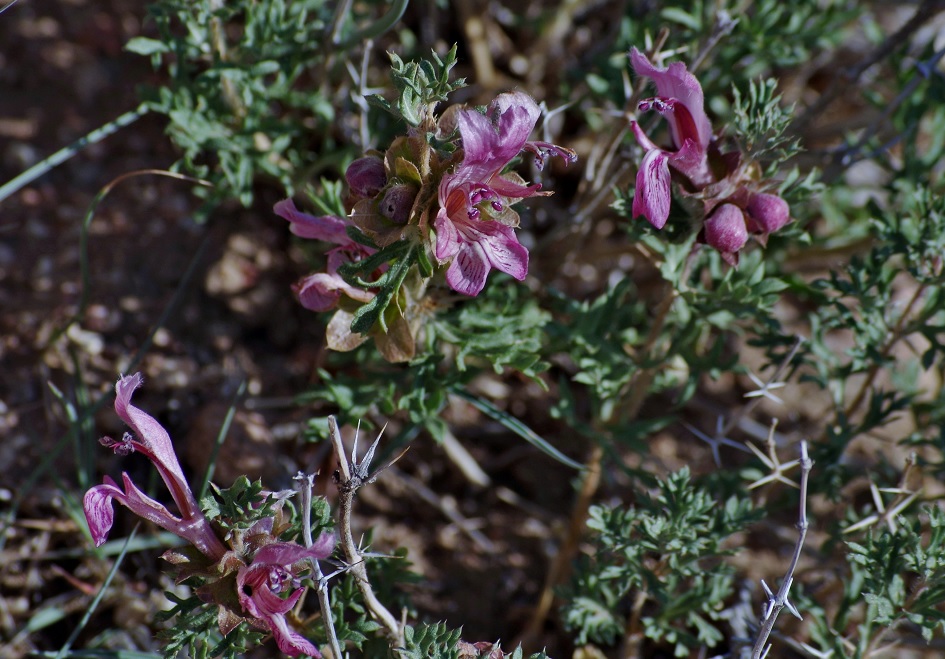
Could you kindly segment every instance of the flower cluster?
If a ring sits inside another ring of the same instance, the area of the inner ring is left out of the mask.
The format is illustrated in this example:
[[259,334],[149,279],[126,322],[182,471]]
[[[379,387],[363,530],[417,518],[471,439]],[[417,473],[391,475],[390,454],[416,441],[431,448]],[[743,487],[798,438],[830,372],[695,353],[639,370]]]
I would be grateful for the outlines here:
[[179,567],[179,580],[200,576],[202,584],[196,591],[203,601],[220,606],[218,618],[221,631],[225,636],[243,621],[273,634],[280,651],[286,654],[320,656],[314,645],[289,627],[286,615],[302,595],[299,578],[309,561],[326,558],[334,547],[334,537],[325,533],[310,547],[277,540],[289,525],[281,510],[281,497],[276,494],[277,504],[270,509],[272,514],[256,521],[247,530],[230,532],[223,543],[211,522],[201,510],[184,476],[167,432],[154,418],[131,404],[131,396],[144,380],[140,374],[120,378],[116,385],[115,411],[135,433],[126,433],[121,441],[104,437],[100,442],[122,456],[137,451],[149,458],[165,482],[180,513],[179,517],[172,514],[166,507],[145,494],[123,473],[124,491],[108,476],[101,485],[90,488],[84,497],[83,507],[92,537],[97,547],[105,542],[114,521],[113,500],[123,504],[141,517],[187,540],[193,548],[165,552],[164,558]]
[[676,62],[665,68],[655,66],[634,47],[629,57],[636,74],[650,78],[656,85],[658,96],[640,101],[638,108],[641,112],[656,111],[667,120],[673,147],[661,148],[650,139],[636,121],[631,122],[631,128],[639,144],[646,152],[638,171],[632,210],[634,216],[644,216],[656,229],[662,229],[669,216],[671,201],[671,181],[676,180],[680,194],[702,200],[704,223],[698,240],[715,248],[728,263],[737,264],[739,251],[746,243],[751,233],[763,244],[768,235],[786,225],[791,219],[788,204],[776,195],[765,191],[771,184],[758,180],[757,168],[751,162],[744,162],[738,150],[722,154],[705,112],[703,91],[698,81],[682,63]]
[[[457,293],[476,297],[484,288],[489,272],[494,269],[521,280],[526,277],[529,254],[514,232],[520,217],[510,206],[522,199],[544,194],[539,184],[528,184],[514,173],[504,171],[522,152],[532,152],[540,169],[548,156],[560,156],[569,164],[577,159],[572,151],[552,144],[528,139],[540,115],[539,106],[526,93],[514,92],[498,95],[483,113],[473,109],[451,108],[443,116],[394,141],[386,152],[370,152],[351,163],[347,171],[349,217],[314,217],[298,211],[290,199],[277,204],[274,212],[289,221],[295,234],[331,243],[326,272],[307,276],[294,289],[304,307],[318,311],[338,309],[328,328],[329,348],[350,350],[371,335],[388,361],[403,361],[413,357],[415,338],[421,324],[422,300],[442,282]],[[370,310],[373,323],[367,328],[357,323]]]

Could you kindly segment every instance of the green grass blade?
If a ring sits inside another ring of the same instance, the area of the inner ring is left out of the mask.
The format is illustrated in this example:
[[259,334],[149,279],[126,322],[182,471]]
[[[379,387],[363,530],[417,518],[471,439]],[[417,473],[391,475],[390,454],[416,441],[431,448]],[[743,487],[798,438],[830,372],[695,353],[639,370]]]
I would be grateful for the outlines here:
[[96,129],[74,142],[34,165],[16,177],[0,187],[0,202],[62,163],[66,161],[87,146],[98,142],[136,121],[149,111],[147,104],[143,103],[135,109],[125,113],[114,120]]
[[197,501],[201,501],[205,495],[207,487],[213,476],[216,461],[223,443],[227,435],[235,414],[238,402],[245,393],[248,382],[244,379],[234,396],[228,409],[224,420],[217,435],[216,440],[209,459],[205,473],[197,489]]
[[127,538],[121,551],[115,561],[104,582],[83,616],[78,624],[57,654],[55,655],[56,659],[63,659],[67,654],[78,636],[88,623],[104,596],[112,580],[117,573],[125,555],[127,554],[128,547],[135,535],[141,523],[138,523]]
[[452,387],[450,391],[467,401],[480,411],[501,424],[522,438],[553,459],[574,469],[583,470],[585,466],[569,458],[559,451],[530,428],[519,420],[496,407],[488,401],[478,397],[459,387]]

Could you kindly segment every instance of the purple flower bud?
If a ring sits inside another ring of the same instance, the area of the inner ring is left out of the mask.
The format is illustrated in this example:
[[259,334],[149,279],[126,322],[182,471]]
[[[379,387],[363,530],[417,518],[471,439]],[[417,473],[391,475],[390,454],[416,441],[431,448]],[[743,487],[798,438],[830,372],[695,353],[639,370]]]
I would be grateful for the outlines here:
[[417,192],[417,187],[409,184],[392,185],[387,191],[380,203],[379,210],[382,215],[396,224],[404,224],[408,221],[410,214]]
[[382,159],[376,156],[365,156],[353,161],[346,170],[345,177],[353,194],[362,198],[368,198],[373,197],[381,191],[387,182],[387,178]]
[[747,207],[747,211],[752,231],[767,234],[776,231],[787,224],[791,218],[788,204],[782,199],[776,195],[763,193],[757,193],[750,196]]
[[736,206],[732,204],[723,204],[717,208],[704,223],[705,242],[724,255],[731,255],[736,253],[746,244],[748,237],[748,232],[743,212]]

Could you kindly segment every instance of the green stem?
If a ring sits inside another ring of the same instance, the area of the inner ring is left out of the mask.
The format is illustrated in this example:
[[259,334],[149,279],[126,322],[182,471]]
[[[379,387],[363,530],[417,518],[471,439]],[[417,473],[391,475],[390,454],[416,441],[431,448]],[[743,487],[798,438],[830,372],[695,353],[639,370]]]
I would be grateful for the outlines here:
[[134,538],[140,525],[140,521],[129,535],[122,548],[121,552],[114,563],[101,587],[89,606],[79,623],[56,655],[56,659],[61,659],[68,656],[71,646],[88,623],[98,606],[104,597],[126,554],[130,544]]
[[133,110],[125,113],[116,119],[94,130],[85,136],[34,165],[16,177],[0,187],[0,202],[19,190],[70,158],[87,146],[98,142],[136,121],[149,111],[147,104],[143,103]]
[[364,40],[376,38],[391,29],[402,17],[407,7],[409,0],[394,0],[390,10],[375,22],[360,30],[337,46],[343,50],[351,47]]

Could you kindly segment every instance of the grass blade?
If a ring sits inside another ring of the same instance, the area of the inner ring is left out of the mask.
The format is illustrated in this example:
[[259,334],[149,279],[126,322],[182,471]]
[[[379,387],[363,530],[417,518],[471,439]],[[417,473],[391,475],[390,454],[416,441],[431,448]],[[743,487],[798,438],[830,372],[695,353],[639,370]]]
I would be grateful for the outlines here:
[[451,391],[470,403],[480,411],[501,424],[522,438],[553,459],[574,469],[583,470],[584,466],[566,456],[537,434],[530,428],[519,420],[496,407],[488,401],[478,397],[459,387],[452,387]]

